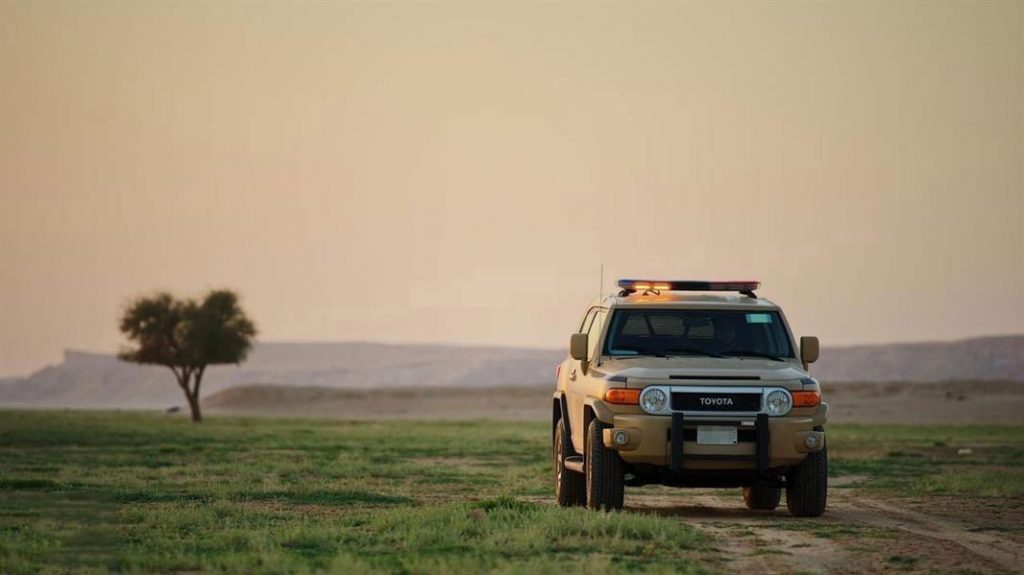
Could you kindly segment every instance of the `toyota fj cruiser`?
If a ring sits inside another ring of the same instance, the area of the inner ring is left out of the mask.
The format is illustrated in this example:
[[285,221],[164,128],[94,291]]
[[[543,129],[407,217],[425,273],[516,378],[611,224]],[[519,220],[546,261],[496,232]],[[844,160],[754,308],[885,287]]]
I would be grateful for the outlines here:
[[[594,302],[570,339],[570,354],[557,368],[557,386],[552,405],[553,455],[557,502],[563,506],[585,505],[593,509],[613,510],[623,507],[624,487],[654,484],[683,487],[741,487],[744,501],[749,509],[775,510],[785,488],[787,509],[793,516],[816,517],[825,512],[827,491],[827,452],[825,430],[828,406],[821,401],[820,385],[807,371],[819,354],[817,337],[801,337],[798,358],[792,335],[781,308],[755,294],[759,282],[724,282],[619,280],[620,293]],[[681,292],[736,292],[723,294]]]

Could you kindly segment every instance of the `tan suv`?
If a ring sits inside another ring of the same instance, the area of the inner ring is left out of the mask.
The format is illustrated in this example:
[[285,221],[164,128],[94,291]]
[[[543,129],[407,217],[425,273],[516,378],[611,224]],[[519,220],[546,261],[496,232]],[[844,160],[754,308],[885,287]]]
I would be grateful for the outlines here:
[[619,280],[620,293],[593,303],[570,340],[570,355],[559,367],[552,412],[553,450],[557,502],[563,506],[585,505],[594,509],[614,510],[623,507],[624,487],[654,484],[684,487],[741,487],[745,504],[752,509],[776,509],[785,488],[787,509],[795,516],[816,517],[825,512],[827,489],[827,452],[824,428],[829,407],[821,401],[820,384],[808,374],[808,365],[818,358],[818,338],[801,337],[799,355],[781,308],[755,295],[759,282],[726,282]]

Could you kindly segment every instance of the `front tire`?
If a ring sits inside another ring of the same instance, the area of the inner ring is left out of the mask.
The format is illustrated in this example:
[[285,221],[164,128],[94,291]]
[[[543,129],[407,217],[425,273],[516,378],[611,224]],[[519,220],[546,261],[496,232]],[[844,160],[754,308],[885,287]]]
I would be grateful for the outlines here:
[[605,448],[603,441],[603,430],[609,426],[595,419],[588,425],[585,452],[586,504],[589,509],[609,511],[622,509],[624,500],[624,474],[623,463],[617,451]]
[[819,451],[810,453],[804,461],[791,469],[787,475],[786,486],[786,501],[789,512],[796,517],[819,517],[825,512],[827,500],[828,463],[827,444]]
[[752,486],[746,486],[742,488],[743,499],[748,509],[755,510],[773,510],[777,508],[781,500],[781,488],[762,485],[754,485]]
[[586,503],[585,478],[582,474],[566,469],[564,465],[565,459],[573,451],[570,439],[565,426],[564,420],[560,419],[556,425],[553,449],[553,464],[555,475],[555,492],[558,505],[564,507],[581,506]]

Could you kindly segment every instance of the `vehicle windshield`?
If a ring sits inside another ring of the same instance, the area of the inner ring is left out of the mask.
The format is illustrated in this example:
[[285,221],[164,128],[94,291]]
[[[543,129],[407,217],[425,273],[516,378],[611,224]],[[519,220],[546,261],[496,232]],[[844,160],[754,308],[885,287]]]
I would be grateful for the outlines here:
[[693,356],[762,358],[780,360],[794,357],[792,346],[779,312],[769,311],[668,309],[638,309],[616,309],[611,320],[604,346],[604,355],[623,357],[632,356]]

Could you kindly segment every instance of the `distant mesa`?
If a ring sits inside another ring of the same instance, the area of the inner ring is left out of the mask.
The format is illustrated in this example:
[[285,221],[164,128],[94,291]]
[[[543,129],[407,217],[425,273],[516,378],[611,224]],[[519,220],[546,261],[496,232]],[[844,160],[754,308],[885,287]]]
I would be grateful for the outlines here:
[[914,382],[964,380],[979,380],[1024,381],[1024,335],[981,337],[948,342],[932,342],[854,346],[823,349],[821,360],[812,367],[812,373],[821,380],[828,382],[859,381],[909,381]]
[[[249,357],[241,366],[211,366],[204,377],[202,395],[208,396],[235,386],[256,383],[284,386],[323,387],[341,389],[438,388],[480,388],[515,385],[539,385],[551,382],[555,366],[564,356],[564,351],[509,348],[442,345],[400,345],[369,343],[257,343]],[[9,405],[102,408],[164,408],[181,404],[181,392],[168,368],[136,365],[119,361],[111,355],[67,350],[62,363],[47,367],[26,378],[0,385],[0,404]]]
[[[441,345],[401,345],[366,343],[259,343],[242,366],[213,366],[204,379],[203,396],[209,396],[236,386],[257,384],[349,390],[447,388],[532,387],[553,384],[554,366],[565,357],[565,351],[514,348]],[[858,381],[900,381],[995,380],[1024,382],[1024,335],[972,338],[960,341],[823,348],[821,360],[811,368],[813,374],[826,383]],[[0,405],[105,408],[165,408],[181,404],[180,391],[167,368],[139,366],[118,361],[111,355],[68,350],[62,363],[44,368],[26,378],[0,380]]]

